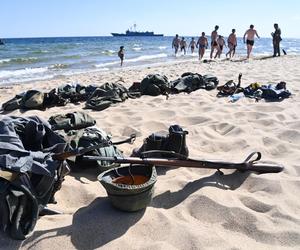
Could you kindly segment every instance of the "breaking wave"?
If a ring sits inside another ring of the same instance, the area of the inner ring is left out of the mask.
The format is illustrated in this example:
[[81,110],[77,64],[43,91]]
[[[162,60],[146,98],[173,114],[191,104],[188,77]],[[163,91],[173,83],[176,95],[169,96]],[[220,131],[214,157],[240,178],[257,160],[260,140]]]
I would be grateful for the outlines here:
[[28,76],[32,76],[33,74],[37,74],[46,73],[44,72],[48,71],[48,67],[41,67],[39,68],[29,68],[13,70],[1,70],[0,73],[0,79],[3,78],[10,78],[23,76],[22,77]]
[[20,58],[12,58],[0,59],[0,64],[19,63],[34,63],[40,60],[36,57],[22,57]]
[[[125,62],[128,63],[128,62],[133,63],[143,61],[147,61],[160,58],[166,58],[168,54],[162,53],[158,54],[148,55],[141,56],[134,58],[126,59],[126,56],[125,58]],[[97,68],[107,67],[116,65],[120,63],[120,61],[114,61],[112,62],[102,63],[94,65]]]

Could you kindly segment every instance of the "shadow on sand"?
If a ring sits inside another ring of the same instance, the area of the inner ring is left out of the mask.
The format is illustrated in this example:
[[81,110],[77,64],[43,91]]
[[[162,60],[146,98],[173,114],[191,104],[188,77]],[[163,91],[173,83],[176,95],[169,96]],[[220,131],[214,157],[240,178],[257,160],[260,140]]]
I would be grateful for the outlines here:
[[38,243],[42,241],[61,236],[69,236],[73,245],[76,249],[89,250],[98,248],[120,237],[127,232],[129,228],[139,221],[144,214],[145,210],[133,213],[123,212],[113,208],[110,204],[108,198],[97,198],[92,203],[85,207],[83,207],[76,211],[73,217],[72,225],[59,228],[54,228],[50,230],[45,230],[35,231],[32,236],[23,243],[23,246],[28,249],[35,249]]
[[[123,212],[113,208],[110,203],[107,197],[101,197],[96,199],[90,204],[77,210],[73,216],[72,225],[64,227],[35,231],[31,237],[23,242],[11,240],[7,238],[0,238],[1,247],[3,246],[7,249],[18,249],[21,245],[28,249],[35,249],[40,242],[61,236],[66,236],[70,237],[72,243],[76,249],[83,249],[88,250],[98,248],[122,236],[143,217],[145,210],[138,211],[133,213]],[[225,190],[234,190],[240,187],[245,180],[249,176],[250,172],[243,173],[236,171],[227,175],[222,175],[218,172],[206,177],[187,183],[185,187],[179,191],[173,192],[167,191],[155,197],[150,205],[151,207],[169,209],[179,204],[192,194],[203,187],[211,186]]]
[[173,192],[167,191],[161,194],[154,197],[152,202],[150,206],[158,208],[162,208],[169,209],[176,206],[186,199],[190,195],[202,188],[209,186],[214,187],[225,190],[234,190],[240,187],[247,178],[251,172],[245,172],[243,173],[239,171],[234,171],[233,173],[226,175],[222,175],[217,171],[210,176],[205,177],[188,183],[180,190]]

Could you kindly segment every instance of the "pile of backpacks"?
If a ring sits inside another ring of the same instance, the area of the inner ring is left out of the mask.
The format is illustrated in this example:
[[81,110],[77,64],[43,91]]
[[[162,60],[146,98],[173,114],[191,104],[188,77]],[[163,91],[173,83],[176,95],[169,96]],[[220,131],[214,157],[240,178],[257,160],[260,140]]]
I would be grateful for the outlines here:
[[[96,121],[86,113],[78,112],[52,116],[46,121],[35,116],[25,118],[19,117],[12,117],[3,115],[0,119],[0,228],[14,239],[24,239],[31,236],[39,216],[58,213],[46,207],[50,203],[55,203],[55,194],[61,187],[65,176],[71,171],[83,171],[89,168],[95,168],[99,173],[112,168],[118,167],[118,164],[107,161],[91,160],[86,160],[83,156],[123,157],[122,152],[117,148],[118,144],[132,142],[133,136],[123,141],[113,142],[111,137],[104,131],[96,126]],[[133,151],[132,156],[141,156],[148,152],[152,154],[146,157],[157,157],[157,152],[171,151],[188,157],[188,150],[185,137],[189,133],[183,130],[179,125],[170,126],[168,134],[154,133],[147,137],[141,147]],[[56,156],[71,152],[76,152],[81,149],[93,148],[96,144],[101,146],[69,159],[65,158],[61,159]]]
[[24,239],[32,233],[39,216],[42,215],[55,212],[47,208],[48,203],[55,203],[54,195],[60,189],[65,176],[72,168],[102,167],[106,169],[113,166],[108,162],[100,162],[94,161],[86,162],[77,157],[72,161],[58,160],[55,156],[75,149],[106,142],[106,146],[88,153],[93,155],[110,156],[123,155],[111,141],[111,138],[102,130],[95,127],[90,127],[95,125],[96,121],[87,114],[80,112],[69,113],[69,114],[50,117],[49,122],[35,116],[26,118],[18,117],[2,116],[0,119],[0,228],[9,234],[13,239]]
[[116,103],[122,102],[129,98],[134,98],[140,96],[135,93],[131,93],[119,82],[114,83],[106,83],[100,86],[92,85],[85,86],[78,84],[69,84],[63,85],[48,92],[43,92],[36,90],[29,90],[23,93],[17,95],[12,99],[2,104],[2,109],[5,111],[12,111],[18,109],[22,109],[26,110],[31,109],[37,109],[41,110],[55,106],[64,106],[68,103],[73,103],[86,102],[86,108],[97,110],[103,110]]
[[246,97],[253,98],[257,101],[264,99],[267,101],[280,101],[291,96],[291,92],[286,88],[286,82],[271,83],[264,85],[257,82],[249,84],[247,87],[241,87],[241,82],[242,74],[239,74],[238,83],[236,83],[232,80],[228,81],[223,85],[217,87],[218,92],[216,97],[229,97],[232,102],[239,100],[242,97]]
[[167,77],[163,75],[157,74],[151,74],[146,76],[140,83],[136,82],[129,89],[129,90],[142,93],[140,95],[148,95],[153,96],[173,94],[177,94],[183,92],[189,93],[201,89],[211,90],[216,88],[219,82],[216,76],[210,75],[201,75],[197,73],[185,72],[187,73],[182,74],[181,77],[173,81],[169,81]]
[[200,76],[200,74],[187,72],[176,80],[170,82],[166,76],[157,74],[148,75],[140,82],[136,82],[128,89],[120,82],[110,83],[106,83],[99,86],[93,85],[84,86],[80,84],[66,84],[53,89],[48,92],[43,92],[36,90],[29,90],[23,93],[18,94],[13,98],[2,104],[2,111],[12,111],[18,109],[28,110],[31,109],[36,109],[43,110],[55,106],[64,106],[68,103],[74,103],[85,102],[85,108],[100,111],[110,107],[111,105],[123,102],[129,98],[136,98],[145,95],[155,96],[160,95],[177,94],[181,92],[185,92],[189,93],[196,90],[201,89],[212,90],[218,85],[218,80],[215,76],[209,75]]

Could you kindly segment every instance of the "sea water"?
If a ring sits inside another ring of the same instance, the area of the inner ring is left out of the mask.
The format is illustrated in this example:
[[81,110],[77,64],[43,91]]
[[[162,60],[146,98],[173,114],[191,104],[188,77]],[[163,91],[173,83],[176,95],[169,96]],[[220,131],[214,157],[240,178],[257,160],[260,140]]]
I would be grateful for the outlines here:
[[[183,56],[180,52],[179,56],[175,57],[171,45],[173,37],[58,37],[56,38],[31,38],[5,39],[5,45],[0,45],[0,84],[6,84],[36,80],[49,79],[56,77],[87,72],[108,71],[114,70],[120,68],[120,62],[117,54],[120,46],[124,46],[125,50],[125,56],[124,67],[141,66],[156,63],[175,61],[179,58],[193,58],[197,61],[197,52],[192,56],[189,50],[187,55]],[[268,38],[263,38],[256,41],[253,53],[256,55],[272,55],[272,40]],[[288,54],[300,54],[300,39],[284,39],[281,44]],[[241,39],[239,37],[236,55],[241,57],[246,55],[246,48]],[[188,45],[192,37],[186,37]],[[210,51],[206,51],[207,57]],[[226,47],[223,52],[227,52]]]

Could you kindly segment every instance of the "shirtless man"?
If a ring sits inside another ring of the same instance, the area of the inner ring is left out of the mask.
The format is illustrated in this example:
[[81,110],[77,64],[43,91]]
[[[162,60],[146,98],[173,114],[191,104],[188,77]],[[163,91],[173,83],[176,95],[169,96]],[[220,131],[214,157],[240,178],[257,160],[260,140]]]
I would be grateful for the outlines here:
[[[251,55],[252,48],[254,44],[255,35],[258,37],[256,38],[260,38],[257,32],[254,28],[254,25],[251,24],[249,29],[245,32],[243,39],[244,43],[247,43],[247,56],[248,60],[250,57],[250,53]],[[247,40],[245,40],[245,38],[247,35]]]
[[215,48],[218,52],[218,45],[217,41],[218,35],[217,30],[220,28],[218,27],[220,26],[216,25],[214,30],[211,34],[211,49],[210,58],[212,59]]
[[224,46],[227,47],[223,36],[219,35],[217,40],[218,46],[218,50],[214,58],[217,58],[218,57],[219,59],[223,51]]
[[183,36],[180,42],[180,46],[181,52],[184,51],[184,56],[186,54],[186,50],[187,44],[184,37]]
[[176,34],[176,35],[172,42],[172,49],[175,48],[175,55],[176,57],[179,48],[180,42],[180,40],[178,34]]
[[194,37],[193,37],[189,45],[189,48],[191,48],[191,52],[193,55],[194,51],[195,47],[196,47],[196,43]]
[[235,55],[236,45],[237,47],[237,42],[236,33],[235,35],[236,30],[234,29],[232,29],[232,33],[229,36],[227,40],[229,50],[227,54],[226,53],[226,58],[229,54],[229,58],[231,58]]
[[205,36],[205,32],[202,32],[202,36],[200,36],[197,42],[196,47],[198,48],[199,46],[199,59],[200,61],[203,57],[205,52],[205,48],[206,49],[208,45],[208,41],[206,37]]

